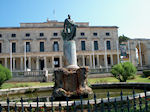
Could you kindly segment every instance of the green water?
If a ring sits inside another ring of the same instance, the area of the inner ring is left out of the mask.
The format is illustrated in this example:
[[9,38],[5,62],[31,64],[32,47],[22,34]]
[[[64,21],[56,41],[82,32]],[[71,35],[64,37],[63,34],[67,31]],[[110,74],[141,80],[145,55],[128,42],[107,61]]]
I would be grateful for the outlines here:
[[[6,101],[7,97],[9,97],[10,101],[16,101],[16,102],[20,101],[21,96],[24,100],[26,102],[36,101],[37,95],[38,97],[40,102],[45,102],[50,101],[51,93],[50,91],[45,91],[47,92],[40,92],[30,93],[22,94],[12,95],[4,96],[0,96],[0,101]],[[109,91],[110,97],[115,97],[120,96],[121,89],[93,89],[93,92],[96,94],[97,98],[106,98],[107,96],[108,91]],[[132,89],[122,89],[123,95],[131,95],[133,91]],[[135,93],[141,93],[145,91],[139,89],[135,89]],[[93,99],[94,94],[92,94],[88,96],[89,99]]]

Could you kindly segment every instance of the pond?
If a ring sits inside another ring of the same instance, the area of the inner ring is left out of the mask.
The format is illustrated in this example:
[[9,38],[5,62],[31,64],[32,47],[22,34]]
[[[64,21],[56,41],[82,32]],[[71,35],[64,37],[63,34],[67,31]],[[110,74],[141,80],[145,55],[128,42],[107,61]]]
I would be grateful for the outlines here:
[[[7,97],[11,100],[9,101],[12,101],[19,102],[21,97],[23,98],[24,102],[32,102],[36,101],[37,96],[39,98],[39,102],[48,102],[50,101],[52,92],[50,91],[46,91],[44,92],[38,92],[30,93],[22,94],[12,95],[0,96],[0,101],[6,101]],[[120,96],[120,94],[121,90],[122,90],[124,96],[125,95],[132,95],[133,89],[99,89],[93,89],[93,92],[96,94],[97,98],[97,99],[102,98],[106,98],[107,96],[108,91],[109,91],[110,97],[115,97]],[[135,89],[135,93],[140,93],[144,92],[143,90],[139,89]],[[90,95],[87,96],[89,97],[85,99],[93,99],[94,94],[90,94]],[[75,100],[80,100],[78,99],[72,99]]]

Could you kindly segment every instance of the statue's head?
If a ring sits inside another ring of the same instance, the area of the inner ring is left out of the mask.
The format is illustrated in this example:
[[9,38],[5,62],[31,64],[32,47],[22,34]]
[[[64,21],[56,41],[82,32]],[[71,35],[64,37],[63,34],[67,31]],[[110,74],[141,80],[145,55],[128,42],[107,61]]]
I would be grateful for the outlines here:
[[68,19],[72,18],[71,17],[68,13]]

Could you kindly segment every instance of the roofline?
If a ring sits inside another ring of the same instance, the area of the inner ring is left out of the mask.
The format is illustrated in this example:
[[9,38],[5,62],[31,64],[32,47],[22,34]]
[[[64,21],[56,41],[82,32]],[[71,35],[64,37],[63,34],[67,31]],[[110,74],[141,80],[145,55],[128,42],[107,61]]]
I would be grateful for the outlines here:
[[[31,23],[19,23],[22,24],[41,24],[45,23],[43,24],[52,23],[63,23],[65,22],[60,22],[53,20],[55,21],[43,22],[37,22],[33,23],[35,22]],[[88,22],[74,22],[77,23],[90,23]]]
[[[0,29],[25,29],[36,28],[34,29],[43,28],[63,28],[63,26],[56,26],[54,27],[0,27]],[[120,27],[114,26],[80,26],[77,28],[118,28]]]
[[135,38],[129,40],[150,40],[150,36],[149,38]]

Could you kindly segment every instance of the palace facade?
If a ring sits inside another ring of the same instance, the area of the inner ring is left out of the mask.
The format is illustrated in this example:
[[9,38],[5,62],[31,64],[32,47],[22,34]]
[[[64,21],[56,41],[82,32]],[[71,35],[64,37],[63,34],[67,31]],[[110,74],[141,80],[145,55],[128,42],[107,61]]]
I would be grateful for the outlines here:
[[[63,22],[53,21],[49,21],[42,23],[21,23],[19,27],[0,27],[0,63],[6,67],[11,69],[11,71],[17,71],[36,70],[40,70],[47,69],[49,70],[60,67],[64,67],[63,54],[63,40],[61,36],[61,33],[63,29]],[[79,22],[75,24],[79,25],[78,26],[76,36],[75,38],[77,50],[77,61],[79,66],[88,66],[91,68],[103,68],[107,69],[113,67],[111,66],[120,62],[120,53],[118,39],[118,26],[89,26],[89,22]],[[136,64],[135,56],[130,55],[136,51],[132,47],[134,40],[132,40],[128,43],[131,43],[131,49],[127,50],[127,57],[131,60]],[[146,64],[147,62],[150,66],[150,63],[145,61]],[[127,47],[128,49],[128,44]]]

